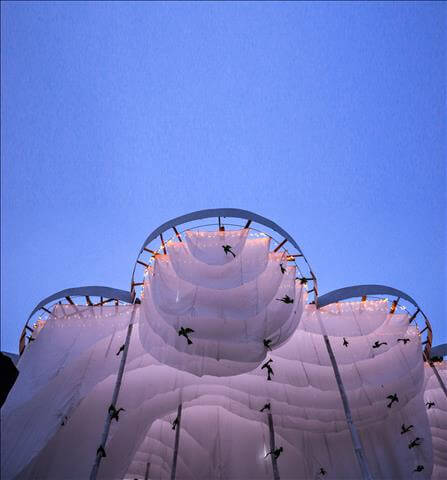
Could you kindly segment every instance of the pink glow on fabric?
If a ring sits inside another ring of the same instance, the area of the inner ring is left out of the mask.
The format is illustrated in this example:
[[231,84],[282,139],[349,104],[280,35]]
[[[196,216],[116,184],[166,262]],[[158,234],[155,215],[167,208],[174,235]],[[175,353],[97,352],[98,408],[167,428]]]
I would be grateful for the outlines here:
[[[408,323],[407,313],[390,313],[386,301],[349,302],[325,307],[317,312],[314,305],[305,305],[308,295],[296,279],[295,267],[287,265],[284,254],[269,252],[269,240],[248,237],[244,231],[193,233],[182,246],[168,244],[168,255],[158,255],[145,281],[143,304],[134,306],[82,307],[59,304],[20,360],[18,379],[2,410],[2,478],[28,480],[39,478],[76,480],[89,477],[115,383],[120,358],[117,354],[125,338],[132,312],[135,308],[134,324],[118,406],[126,409],[112,425],[99,475],[99,479],[143,479],[148,461],[151,465],[149,478],[170,479],[174,440],[172,425],[179,403],[183,408],[177,471],[177,479],[272,479],[272,468],[269,456],[269,434],[266,412],[259,411],[270,402],[277,446],[285,448],[278,461],[281,479],[317,479],[322,468],[327,472],[325,478],[356,479],[360,477],[338,389],[322,334],[327,333],[336,357],[352,411],[374,478],[431,478],[444,478],[446,470],[447,405],[431,370],[422,361],[419,331]],[[177,331],[182,326],[194,328],[191,346]],[[222,242],[233,242],[236,256],[222,257]],[[261,367],[265,359],[272,359],[272,381]],[[407,446],[416,436],[423,439],[421,445],[411,449]],[[263,339],[272,338],[272,352],[264,348]],[[414,425],[410,434],[401,434],[402,425]],[[390,407],[388,396],[396,393],[399,400]],[[291,305],[278,300],[287,295],[295,300]],[[432,399],[436,406],[428,410],[425,403]],[[413,473],[418,464],[425,466],[421,472]],[[445,366],[438,368],[445,380]],[[397,339],[408,338],[406,345]],[[372,348],[378,340],[381,348]]]

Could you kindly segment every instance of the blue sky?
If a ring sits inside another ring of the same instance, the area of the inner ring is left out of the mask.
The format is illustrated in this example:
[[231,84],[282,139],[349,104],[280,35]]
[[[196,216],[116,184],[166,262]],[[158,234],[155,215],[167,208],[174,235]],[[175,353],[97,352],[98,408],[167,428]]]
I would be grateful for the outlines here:
[[431,319],[437,344],[447,341],[446,298],[446,3],[260,3],[2,2],[1,112],[2,198],[2,281],[1,290],[2,350],[16,351],[19,334],[29,312],[44,297],[63,288],[94,283],[128,289],[132,267],[139,248],[149,232],[168,219],[197,209],[227,206],[252,210],[277,222],[297,239],[318,276],[320,293],[356,283],[381,283],[399,288],[416,298]]

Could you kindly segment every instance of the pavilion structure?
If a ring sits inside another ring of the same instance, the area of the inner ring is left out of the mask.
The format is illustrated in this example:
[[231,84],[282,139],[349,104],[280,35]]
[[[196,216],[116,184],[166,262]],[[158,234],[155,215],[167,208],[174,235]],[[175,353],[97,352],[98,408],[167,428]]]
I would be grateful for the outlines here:
[[367,284],[347,287],[320,295],[316,274],[296,240],[275,222],[245,210],[226,208],[197,211],[168,221],[152,232],[142,245],[133,268],[129,291],[97,286],[78,287],[60,291],[39,302],[26,321],[19,343],[19,375],[2,409],[2,478],[7,479],[200,479],[413,479],[447,478],[447,389],[446,344],[432,348],[433,330],[423,308],[410,295],[389,286]]

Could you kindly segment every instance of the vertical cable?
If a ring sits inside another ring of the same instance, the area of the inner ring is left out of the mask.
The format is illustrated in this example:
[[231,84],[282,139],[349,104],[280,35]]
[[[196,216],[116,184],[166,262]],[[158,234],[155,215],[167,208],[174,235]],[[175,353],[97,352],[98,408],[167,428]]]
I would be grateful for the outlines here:
[[181,423],[182,404],[181,403],[178,407],[177,419],[178,421],[176,427],[175,444],[174,448],[172,465],[171,474],[171,480],[175,480],[176,474],[177,459],[179,446],[180,429]]
[[150,462],[147,462],[146,467],[144,480],[149,480],[149,474],[150,466]]
[[344,385],[342,381],[339,369],[327,334],[325,328],[321,319],[319,310],[317,308],[316,312],[326,346],[332,366],[338,387],[343,406],[346,419],[350,432],[355,454],[360,468],[363,480],[373,480],[372,474],[371,474],[359,435],[356,427],[352,419],[352,415],[348,399]]
[[275,455],[273,453],[276,449],[275,441],[275,437],[273,423],[272,416],[271,412],[267,414],[268,418],[268,422],[270,435],[270,455],[272,463],[273,473],[273,480],[280,480],[279,472],[277,463],[277,459]]

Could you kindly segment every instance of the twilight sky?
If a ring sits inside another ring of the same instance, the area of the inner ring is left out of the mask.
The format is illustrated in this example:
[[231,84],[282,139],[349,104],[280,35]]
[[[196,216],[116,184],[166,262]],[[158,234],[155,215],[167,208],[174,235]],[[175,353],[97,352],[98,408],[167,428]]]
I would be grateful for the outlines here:
[[21,328],[36,303],[57,290],[80,285],[99,284],[128,289],[135,256],[148,233],[166,220],[193,210],[226,206],[251,210],[277,222],[298,241],[318,276],[320,293],[357,283],[381,283],[398,288],[413,296],[432,320],[435,344],[447,342],[447,282],[446,85],[447,5],[443,3],[199,3],[65,2],[1,2],[1,141],[2,193],[1,349],[16,352]]

